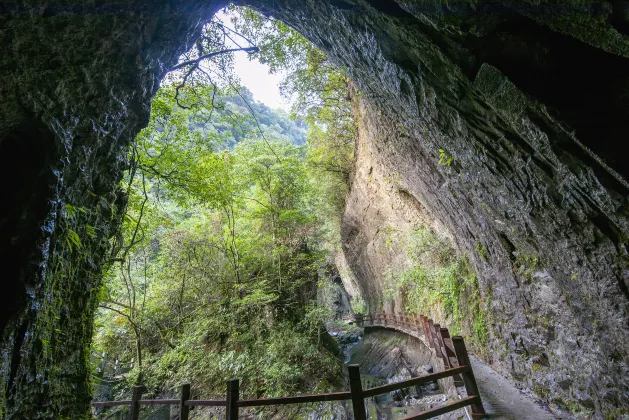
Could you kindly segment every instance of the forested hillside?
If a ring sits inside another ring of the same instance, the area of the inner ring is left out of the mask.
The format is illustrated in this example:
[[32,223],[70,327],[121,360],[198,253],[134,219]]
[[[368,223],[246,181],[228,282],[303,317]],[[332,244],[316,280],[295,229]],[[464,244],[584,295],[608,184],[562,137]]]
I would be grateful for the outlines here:
[[[96,391],[107,398],[122,398],[133,384],[143,384],[151,395],[175,393],[183,382],[192,384],[195,395],[222,395],[226,379],[241,378],[244,396],[277,396],[309,391],[327,391],[338,387],[342,362],[324,327],[330,311],[316,305],[317,270],[339,243],[339,219],[345,196],[353,150],[353,130],[346,77],[299,35],[277,22],[270,26],[248,11],[240,16],[250,36],[258,36],[261,59],[289,72],[284,85],[285,94],[297,96],[292,117],[255,101],[248,89],[230,84],[165,84],[153,100],[149,125],[137,137],[130,159],[132,163],[120,187],[129,197],[121,233],[113,239],[114,248],[100,297],[92,349],[109,360],[132,362],[133,369],[120,375],[117,388],[98,379],[102,372],[94,373]],[[293,40],[288,45],[278,49],[279,42]],[[71,217],[80,217],[78,208]]]

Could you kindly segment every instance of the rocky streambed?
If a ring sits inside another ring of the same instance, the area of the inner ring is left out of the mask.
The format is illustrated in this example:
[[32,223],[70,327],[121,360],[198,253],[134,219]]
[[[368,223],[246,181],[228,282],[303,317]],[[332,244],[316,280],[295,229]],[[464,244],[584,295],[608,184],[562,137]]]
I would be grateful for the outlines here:
[[[435,368],[431,351],[420,341],[403,333],[381,329],[369,329],[365,330],[350,323],[346,324],[338,321],[327,326],[329,334],[334,338],[342,349],[345,364],[359,364],[363,389],[397,382],[407,379],[432,373]],[[398,419],[446,404],[448,400],[457,399],[455,389],[446,383],[433,382],[424,386],[417,386],[377,396],[367,400],[368,419]],[[467,417],[463,409],[437,418],[448,419],[458,419]]]

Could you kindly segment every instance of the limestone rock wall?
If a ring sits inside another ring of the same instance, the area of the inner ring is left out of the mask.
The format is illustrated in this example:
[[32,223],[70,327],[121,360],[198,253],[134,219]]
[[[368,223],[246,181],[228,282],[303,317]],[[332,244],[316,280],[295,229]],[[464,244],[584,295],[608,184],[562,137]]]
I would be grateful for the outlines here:
[[443,227],[428,210],[410,191],[404,175],[395,167],[391,166],[385,157],[386,144],[398,135],[396,130],[385,132],[378,118],[383,112],[379,110],[372,114],[373,109],[365,104],[369,102],[360,91],[353,91],[352,95],[357,132],[354,167],[350,191],[347,197],[342,229],[343,253],[360,288],[361,297],[369,304],[369,310],[373,312],[395,312],[400,313],[405,310],[403,303],[393,297],[388,289],[395,286],[395,276],[398,272],[411,265],[407,252],[407,247],[402,238],[408,236],[412,230],[420,226],[429,226],[436,230],[444,231]]
[[[89,384],[89,345],[92,333],[92,317],[103,266],[108,257],[110,238],[116,235],[125,201],[124,191],[115,190],[127,164],[127,147],[148,119],[150,100],[165,72],[191,44],[202,25],[216,9],[216,2],[159,2],[134,0],[83,2],[50,1],[0,2],[0,173],[4,192],[0,200],[0,262],[3,291],[0,295],[0,330],[2,334],[0,373],[4,385],[0,398],[0,418],[88,418],[91,395]],[[81,246],[68,247],[67,237],[73,232],[80,236]],[[86,226],[93,226],[97,235],[87,235]]]
[[[624,46],[626,42],[617,13],[602,4],[590,7],[533,7],[527,2],[470,4],[459,9],[437,2],[427,11],[424,2],[346,2],[308,9],[275,2],[275,11],[347,67],[364,100],[365,116],[373,134],[369,148],[381,164],[382,178],[398,176],[407,193],[452,233],[460,250],[469,256],[477,272],[483,297],[488,300],[492,320],[490,346],[493,364],[542,397],[565,408],[596,416],[617,415],[627,407],[628,320],[627,199],[626,167],[621,154],[625,152],[627,97],[623,96],[629,75]],[[383,257],[376,257],[378,220],[409,217],[404,211],[377,215],[381,201],[356,198],[378,192],[361,181],[362,191],[352,191],[344,234],[346,257],[372,300],[380,294],[377,268]],[[440,148],[453,158],[451,165],[439,165]],[[583,21],[579,28],[566,22],[568,18]],[[484,259],[476,251],[479,243],[487,251]],[[594,40],[585,29],[600,28]],[[365,178],[366,167],[359,167],[357,178]]]

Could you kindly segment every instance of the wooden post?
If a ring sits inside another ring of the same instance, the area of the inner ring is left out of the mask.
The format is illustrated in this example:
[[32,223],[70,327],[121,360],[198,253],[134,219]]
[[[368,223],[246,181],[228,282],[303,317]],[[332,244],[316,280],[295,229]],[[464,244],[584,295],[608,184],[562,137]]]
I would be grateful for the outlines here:
[[143,386],[136,386],[133,387],[131,403],[130,412],[129,416],[130,420],[138,420],[140,412],[140,406],[138,401],[141,400]]
[[428,327],[428,319],[426,316],[422,316],[422,326],[425,338],[429,345],[429,346],[433,347],[432,346],[430,339]]
[[239,414],[239,409],[237,404],[239,399],[239,379],[233,379],[228,381],[227,382],[227,387],[226,410],[226,420],[238,420]]
[[432,343],[432,347],[436,350],[434,332],[434,322],[432,319],[428,319],[428,323],[429,337]]
[[190,407],[185,405],[185,402],[190,399],[190,384],[184,384],[181,388],[181,394],[179,406],[179,420],[189,420],[189,413]]
[[441,337],[441,329],[440,324],[434,324],[435,342],[436,346],[437,354],[442,360],[444,365],[444,369],[448,369],[449,365],[449,362],[445,354],[444,345],[443,341]]
[[440,350],[438,355],[443,359],[445,357],[441,351],[441,344],[439,340],[440,324],[435,323],[434,325],[433,323],[433,334],[435,342],[436,349]]
[[359,369],[359,365],[354,364],[348,366],[349,377],[350,383],[350,388],[352,403],[354,418],[356,420],[365,420],[367,419],[365,406],[363,396],[362,386],[361,382]]
[[427,339],[430,344],[431,348],[435,348],[434,342],[433,327],[433,320],[429,318],[428,318],[426,322],[427,332]]
[[[441,328],[440,332],[442,341],[443,341],[444,349],[446,353],[448,362],[448,368],[458,367],[458,362],[456,359],[456,354],[451,348],[446,345],[446,339],[450,339],[449,330],[446,328]],[[463,380],[460,374],[458,374],[453,376],[455,386],[460,387],[464,385]],[[453,363],[453,359],[455,359]]]
[[444,360],[446,369],[450,369],[450,368],[454,367],[450,358],[450,354],[452,351],[447,347],[445,342],[445,338],[449,337],[449,331],[445,328],[439,328],[438,333],[438,338],[444,354],[445,358]]
[[[470,366],[470,360],[462,337],[458,336],[451,337],[455,350],[457,359],[459,366]],[[472,368],[469,371],[462,374],[466,390],[468,396],[480,396],[480,395]],[[472,417],[476,419],[484,418],[485,412],[481,402],[478,403],[471,406]]]
[[356,324],[361,327],[365,326],[364,325],[363,321],[363,317],[362,314],[356,314]]

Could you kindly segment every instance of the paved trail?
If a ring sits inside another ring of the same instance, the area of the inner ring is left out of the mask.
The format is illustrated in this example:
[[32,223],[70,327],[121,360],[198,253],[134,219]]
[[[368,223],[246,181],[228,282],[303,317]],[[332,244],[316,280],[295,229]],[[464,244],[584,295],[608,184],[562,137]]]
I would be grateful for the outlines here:
[[532,399],[520,391],[508,380],[472,355],[470,355],[471,363],[480,392],[484,406],[488,414],[489,419],[537,420],[555,419],[562,418],[552,414],[545,408],[540,406]]

